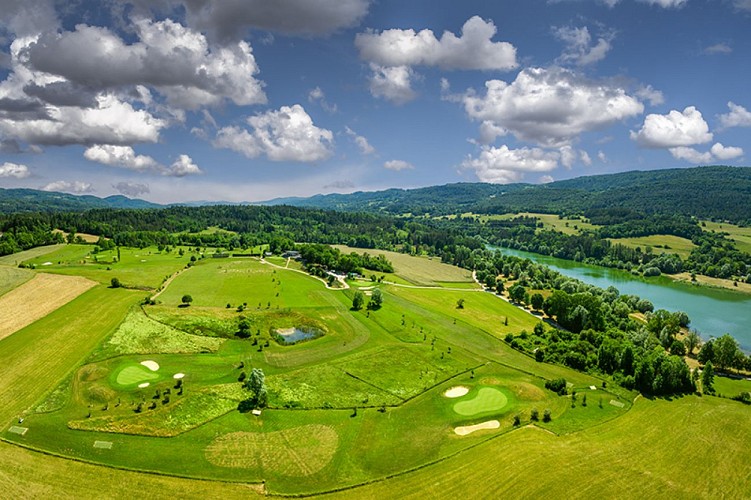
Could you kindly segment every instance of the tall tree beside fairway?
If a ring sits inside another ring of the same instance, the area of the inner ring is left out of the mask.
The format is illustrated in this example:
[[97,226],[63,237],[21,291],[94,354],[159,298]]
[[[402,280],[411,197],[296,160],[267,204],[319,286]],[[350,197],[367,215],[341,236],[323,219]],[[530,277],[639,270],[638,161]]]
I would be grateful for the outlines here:
[[544,302],[544,297],[539,293],[534,293],[530,298],[531,306],[532,304],[533,309],[537,310],[541,310],[543,306]]
[[238,410],[244,413],[256,408],[261,408],[267,406],[267,389],[265,385],[265,375],[262,369],[257,368],[253,368],[249,377],[244,380],[243,384],[243,388],[247,390],[250,394],[248,398],[240,402],[238,406]]
[[692,356],[695,349],[701,345],[701,339],[697,331],[692,329],[689,332],[684,340],[684,343],[686,347],[687,353],[690,356]]
[[698,361],[703,364],[707,363],[714,360],[715,353],[714,352],[714,340],[710,340],[704,344],[701,349],[697,357]]
[[714,376],[714,369],[711,361],[708,361],[704,367],[701,376],[702,385],[702,389],[704,393],[710,393],[714,392],[713,384]]
[[183,296],[181,300],[182,302],[185,306],[189,306],[190,304],[193,300],[192,296],[188,294],[184,295]]
[[117,277],[113,277],[111,280],[111,288],[119,288],[123,285]]
[[373,290],[370,300],[368,304],[368,309],[376,310],[382,307],[383,297],[382,293],[380,289],[377,288]]
[[362,291],[356,291],[353,298],[353,302],[352,309],[356,311],[360,310],[363,308],[365,301],[365,297]]
[[714,361],[720,370],[727,370],[735,365],[739,348],[737,341],[727,333],[714,342]]

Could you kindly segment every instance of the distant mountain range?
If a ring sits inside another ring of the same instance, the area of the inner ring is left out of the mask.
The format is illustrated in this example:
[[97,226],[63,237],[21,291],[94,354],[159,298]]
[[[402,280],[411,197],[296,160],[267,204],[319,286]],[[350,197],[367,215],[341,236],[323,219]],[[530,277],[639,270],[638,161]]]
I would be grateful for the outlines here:
[[[677,214],[719,219],[751,224],[751,167],[707,166],[703,167],[629,172],[582,177],[542,185],[514,184],[459,183],[412,189],[389,189],[381,191],[320,195],[304,198],[281,198],[255,203],[191,202],[179,204],[189,206],[229,204],[284,205],[343,211],[363,211],[394,215],[442,215],[467,213],[503,213],[524,211],[554,213],[588,213],[602,209],[622,208],[635,212]],[[157,208],[165,206],[138,199],[116,196],[104,198],[55,193],[26,189],[0,189],[0,212],[39,211],[77,211],[94,208]]]
[[373,192],[357,192],[345,195],[340,194],[318,195],[308,198],[281,198],[263,202],[271,205],[280,204],[348,211],[365,211],[391,214],[434,215],[459,214],[467,212],[482,213],[503,213],[525,211],[551,213],[586,213],[596,210],[616,207],[644,213],[678,214],[751,223],[751,167],[706,166],[702,167],[629,172],[582,177],[541,185],[519,184],[499,185],[479,183],[460,183],[406,190],[395,189]]
[[0,189],[0,213],[7,213],[19,212],[78,211],[96,208],[123,208],[134,209],[163,207],[161,205],[138,199],[133,199],[120,195],[115,195],[104,198],[88,195],[75,195],[57,192],[51,192],[29,189]]

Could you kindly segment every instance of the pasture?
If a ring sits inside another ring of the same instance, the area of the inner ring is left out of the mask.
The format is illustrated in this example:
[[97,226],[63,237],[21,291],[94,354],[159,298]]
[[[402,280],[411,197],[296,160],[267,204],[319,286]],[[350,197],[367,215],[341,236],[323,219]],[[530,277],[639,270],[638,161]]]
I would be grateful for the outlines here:
[[696,245],[688,239],[672,235],[650,235],[650,236],[626,238],[614,238],[609,240],[613,243],[618,243],[630,248],[640,248],[644,253],[649,246],[654,254],[673,253],[677,254],[683,259],[687,258]]
[[35,275],[28,281],[8,292],[0,297],[0,340],[41,318],[77,297],[97,284],[85,278],[69,276],[60,276],[39,273]]
[[726,237],[734,241],[736,246],[739,250],[747,253],[751,253],[751,228],[747,227],[740,227],[736,225],[723,222],[702,221],[702,230],[707,231],[721,233],[726,233]]
[[[390,251],[354,248],[341,245],[332,245],[342,252],[347,254],[353,252],[360,254],[365,253],[375,256],[384,255],[392,264],[394,268],[394,274],[386,274],[388,281],[419,286],[443,286],[448,287],[457,286],[475,288],[479,288],[474,282],[470,271],[443,263],[439,258],[423,256],[417,257]],[[384,273],[373,273],[379,276]],[[371,274],[366,270],[366,275]],[[392,277],[397,278],[393,281]]]
[[[250,258],[204,259],[176,276],[153,305],[139,305],[145,292],[96,286],[0,342],[0,437],[21,447],[0,442],[0,483],[9,494],[39,496],[46,492],[81,497],[152,495],[247,497],[262,493],[307,495],[343,489],[348,497],[401,496],[482,496],[513,491],[524,496],[542,493],[541,482],[556,493],[576,483],[585,495],[617,496],[626,487],[611,464],[619,463],[629,481],[639,479],[639,493],[657,493],[670,469],[640,438],[645,422],[681,422],[647,434],[675,460],[679,443],[716,421],[740,426],[746,407],[726,399],[685,397],[677,401],[647,401],[621,389],[603,390],[598,378],[555,365],[539,363],[501,342],[504,335],[532,329],[539,319],[492,294],[467,288],[438,286],[460,274],[436,273],[429,288],[379,284],[385,299],[380,310],[350,310],[354,289],[328,290],[322,282],[291,269],[279,269]],[[269,406],[258,416],[236,410],[247,394],[241,382],[253,367],[265,372]],[[289,346],[275,341],[275,332],[285,328],[318,328],[323,334]],[[668,493],[702,497],[712,490],[696,482],[678,481],[667,486]],[[546,379],[565,377],[580,398],[561,397],[544,388]],[[152,277],[169,275],[180,259],[174,253],[156,256]],[[701,451],[691,442],[692,459],[677,462],[699,475]],[[551,412],[551,422],[532,421],[533,410]],[[749,457],[745,450],[735,446],[733,459],[742,465]],[[25,435],[7,432],[23,415]],[[241,320],[250,324],[248,337],[238,335]],[[742,493],[742,483],[736,480],[726,491]],[[144,250],[120,249],[130,259]],[[190,307],[181,303],[185,293],[194,297]],[[121,269],[139,267],[125,258]],[[644,476],[650,470],[658,470],[661,476]]]

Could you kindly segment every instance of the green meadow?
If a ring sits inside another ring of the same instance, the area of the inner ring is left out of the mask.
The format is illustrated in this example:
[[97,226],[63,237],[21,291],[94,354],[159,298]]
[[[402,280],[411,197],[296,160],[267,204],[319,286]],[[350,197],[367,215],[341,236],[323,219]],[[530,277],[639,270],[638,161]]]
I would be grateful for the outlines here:
[[[350,289],[331,289],[294,267],[279,268],[252,258],[203,258],[193,250],[120,249],[121,259],[113,252],[94,256],[89,245],[66,245],[40,255],[27,254],[24,263],[38,271],[86,276],[101,283],[56,311],[0,341],[0,479],[12,496],[42,496],[51,488],[67,497],[122,497],[137,494],[244,497],[260,494],[301,495],[331,494],[351,497],[492,495],[506,493],[523,496],[574,489],[574,495],[631,496],[632,491],[653,496],[705,496],[713,490],[700,481],[663,481],[678,463],[685,474],[699,474],[703,465],[698,445],[686,436],[713,430],[714,421],[742,427],[748,407],[712,396],[650,401],[622,389],[603,388],[601,379],[560,366],[540,363],[502,342],[504,335],[532,329],[540,319],[475,286],[468,272],[419,257],[394,258],[396,284],[350,281]],[[241,382],[254,367],[264,370],[269,403],[259,416],[237,410],[247,393]],[[358,289],[369,295],[376,286],[384,295],[381,309],[352,311],[352,298]],[[0,276],[6,291],[26,282],[35,271],[0,267]],[[558,396],[544,387],[547,380],[564,376],[577,396]],[[289,345],[280,341],[279,331],[316,331],[316,335]],[[742,446],[726,457],[740,469],[750,456]],[[745,481],[728,479],[725,492],[743,497]],[[499,424],[460,436],[454,429],[493,421]],[[111,276],[141,290],[108,287]],[[723,428],[709,437],[718,446],[728,431]],[[679,442],[691,453],[677,461]],[[152,292],[177,271],[158,296]],[[656,448],[643,445],[644,429]],[[239,335],[241,321],[248,325],[247,335]],[[636,490],[623,490],[638,477]],[[458,387],[465,393],[449,398]]]

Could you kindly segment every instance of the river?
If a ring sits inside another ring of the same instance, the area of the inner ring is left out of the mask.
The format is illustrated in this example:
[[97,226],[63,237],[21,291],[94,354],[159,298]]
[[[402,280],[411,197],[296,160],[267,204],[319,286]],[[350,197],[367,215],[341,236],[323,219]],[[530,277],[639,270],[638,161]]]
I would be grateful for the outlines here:
[[655,309],[665,309],[671,311],[686,311],[691,321],[690,327],[696,329],[704,339],[728,333],[736,338],[744,351],[751,351],[751,296],[738,292],[675,281],[664,276],[648,278],[633,275],[629,272],[581,263],[533,253],[510,249],[491,247],[507,255],[512,255],[528,259],[545,265],[562,274],[602,288],[613,285],[623,294],[637,295],[650,301],[654,304]]

